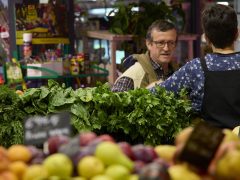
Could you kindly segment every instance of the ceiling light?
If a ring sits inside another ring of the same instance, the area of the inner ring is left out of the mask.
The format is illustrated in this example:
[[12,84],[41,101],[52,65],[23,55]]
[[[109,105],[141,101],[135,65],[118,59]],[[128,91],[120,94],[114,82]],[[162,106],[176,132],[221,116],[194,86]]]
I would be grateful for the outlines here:
[[229,3],[227,2],[217,2],[217,4],[227,5],[228,7]]

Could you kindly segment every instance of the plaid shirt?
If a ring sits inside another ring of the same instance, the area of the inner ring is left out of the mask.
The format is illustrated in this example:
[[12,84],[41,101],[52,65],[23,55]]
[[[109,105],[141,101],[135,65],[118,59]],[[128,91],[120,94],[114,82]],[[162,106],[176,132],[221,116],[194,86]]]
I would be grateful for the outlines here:
[[[122,77],[116,82],[115,82],[111,90],[114,92],[120,92],[127,91],[133,89],[134,89],[134,82],[131,78],[127,77]],[[164,77],[163,68],[157,63],[152,60],[151,59],[151,63],[156,74],[158,79],[160,79]]]

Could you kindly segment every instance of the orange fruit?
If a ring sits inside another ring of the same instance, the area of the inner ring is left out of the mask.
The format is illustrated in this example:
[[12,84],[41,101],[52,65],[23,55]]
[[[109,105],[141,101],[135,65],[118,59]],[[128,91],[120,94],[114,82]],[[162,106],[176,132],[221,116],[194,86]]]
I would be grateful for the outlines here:
[[0,172],[1,172],[7,169],[10,162],[8,158],[7,149],[1,146],[0,147]]
[[30,151],[26,146],[19,144],[15,144],[17,145],[11,145],[13,146],[9,147],[7,153],[8,151],[8,158],[12,161],[21,161],[28,162],[31,158],[32,156]]
[[23,175],[26,171],[28,167],[28,166],[25,162],[21,161],[16,161],[12,162],[9,166],[9,170],[14,173],[17,177],[21,179]]
[[0,175],[0,180],[18,180],[18,178],[13,172],[9,171],[3,171]]

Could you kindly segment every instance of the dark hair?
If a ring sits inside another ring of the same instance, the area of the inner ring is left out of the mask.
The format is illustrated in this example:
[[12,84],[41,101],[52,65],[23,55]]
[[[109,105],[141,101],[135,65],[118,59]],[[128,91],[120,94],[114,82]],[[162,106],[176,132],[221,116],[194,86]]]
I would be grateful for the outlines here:
[[165,20],[160,20],[162,19],[158,20],[157,20],[152,23],[149,27],[147,31],[146,38],[146,39],[151,41],[152,39],[152,33],[153,29],[155,29],[159,31],[165,32],[169,30],[175,29],[177,32],[177,30],[174,24],[169,21]]
[[202,19],[201,17],[202,27],[204,32],[206,36],[210,41],[216,48],[224,48],[232,45],[236,38],[236,34],[238,31],[238,24],[236,12],[235,13],[234,9],[229,6],[227,6],[219,4],[214,4],[207,7],[206,8],[202,13]]

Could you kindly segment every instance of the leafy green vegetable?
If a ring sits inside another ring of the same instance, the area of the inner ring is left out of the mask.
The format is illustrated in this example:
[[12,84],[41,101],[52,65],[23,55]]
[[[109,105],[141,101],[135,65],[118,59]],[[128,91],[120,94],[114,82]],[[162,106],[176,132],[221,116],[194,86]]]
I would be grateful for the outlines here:
[[23,128],[22,124],[24,119],[26,115],[22,109],[23,105],[21,100],[17,94],[11,89],[6,86],[0,86],[0,125],[1,123],[0,130],[0,145],[7,147],[11,146],[13,144],[18,144],[23,143]]
[[74,128],[78,131],[88,130],[103,134],[104,133],[108,133],[118,140],[122,140],[125,139],[131,143],[141,142],[147,144],[154,145],[166,143],[172,143],[176,134],[184,128],[190,125],[191,121],[191,105],[184,90],[177,97],[172,93],[168,92],[163,88],[159,87],[156,89],[157,93],[153,95],[148,89],[139,89],[117,93],[111,92],[110,87],[106,84],[91,88],[81,88],[74,90],[71,88],[66,88],[64,84],[61,85],[49,79],[48,87],[44,87],[28,89],[21,98],[23,105],[18,105],[18,109],[23,108],[27,115],[44,114],[61,111],[66,111],[71,112],[72,115],[71,122]]

